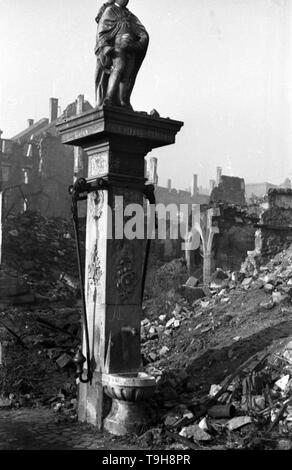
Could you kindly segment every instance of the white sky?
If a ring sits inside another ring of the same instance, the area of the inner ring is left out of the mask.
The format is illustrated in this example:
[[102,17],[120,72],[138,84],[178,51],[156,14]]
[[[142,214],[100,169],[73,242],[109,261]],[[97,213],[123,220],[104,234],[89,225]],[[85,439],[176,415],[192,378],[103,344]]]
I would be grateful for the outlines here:
[[[185,121],[185,126],[178,136],[176,145],[157,150],[151,154],[159,159],[159,184],[166,185],[167,178],[172,178],[174,187],[184,188],[190,185],[192,172],[199,174],[199,183],[208,186],[209,179],[215,177],[217,166],[222,166],[224,174],[244,177],[247,182],[269,181],[280,184],[286,176],[292,177],[292,128],[291,124],[292,98],[292,46],[292,0],[130,0],[129,7],[140,19],[150,34],[150,46],[138,78],[131,102],[135,109],[149,111],[155,107],[162,116]],[[58,97],[62,110],[81,93],[93,104],[95,56],[93,52],[96,29],[94,18],[102,1],[88,0],[0,0],[0,127],[4,132],[3,137],[10,138],[26,127],[28,118],[40,119],[48,116],[49,97]]]

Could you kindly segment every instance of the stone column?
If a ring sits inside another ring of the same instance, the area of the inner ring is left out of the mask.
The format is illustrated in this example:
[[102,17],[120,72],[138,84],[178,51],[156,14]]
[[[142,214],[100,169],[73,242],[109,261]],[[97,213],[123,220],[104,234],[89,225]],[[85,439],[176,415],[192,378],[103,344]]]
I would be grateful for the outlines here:
[[217,167],[216,172],[216,184],[218,187],[221,182],[222,174],[222,167]]
[[2,231],[2,220],[3,202],[3,193],[2,170],[2,136],[3,132],[4,131],[0,130],[0,268],[1,270],[2,258],[2,236],[3,238]]
[[[85,176],[82,174],[83,168],[83,153],[81,148],[79,147],[74,147],[74,173],[73,180],[74,184],[75,182],[80,176]],[[84,105],[84,95],[80,95],[77,97],[76,104],[76,115],[78,115],[82,114]]]
[[[2,228],[2,221],[3,213],[2,215],[3,209],[3,198],[2,183],[1,179],[2,175],[0,175],[0,268],[1,270],[2,260],[2,241],[3,237]],[[0,166],[0,168],[0,173],[2,170]]]
[[158,162],[157,158],[153,157],[150,160],[150,166],[149,179],[154,186],[157,186],[158,184],[158,174],[157,172]]
[[[125,374],[136,375],[141,369],[140,338],[142,270],[145,246],[145,240],[134,239],[130,240],[125,237],[123,232],[124,224],[130,218],[123,215],[124,208],[130,204],[138,204],[143,208],[143,190],[145,182],[145,168],[144,157],[154,148],[175,143],[175,136],[184,123],[150,116],[145,113],[139,113],[111,107],[104,107],[64,120],[57,125],[63,143],[78,146],[87,152],[88,160],[88,178],[93,179],[101,176],[108,181],[108,190],[88,194],[85,275],[85,285],[90,342],[91,362],[94,373],[92,384],[79,384],[79,419],[95,425],[100,429],[102,425],[103,415],[103,395],[102,378],[103,374]],[[83,339],[83,355],[86,350]]]
[[219,229],[217,225],[214,225],[213,221],[213,217],[218,217],[220,214],[220,210],[216,208],[205,211],[201,215],[201,235],[203,247],[203,279],[204,285],[208,285],[210,283],[212,271],[212,261],[213,263],[212,254],[212,247],[213,243],[214,235],[219,233]]
[[209,182],[209,194],[211,195],[212,192],[216,185],[216,181],[214,179],[210,179]]
[[194,174],[192,180],[192,186],[191,193],[192,197],[194,197],[195,198],[198,194],[198,175],[196,174]]

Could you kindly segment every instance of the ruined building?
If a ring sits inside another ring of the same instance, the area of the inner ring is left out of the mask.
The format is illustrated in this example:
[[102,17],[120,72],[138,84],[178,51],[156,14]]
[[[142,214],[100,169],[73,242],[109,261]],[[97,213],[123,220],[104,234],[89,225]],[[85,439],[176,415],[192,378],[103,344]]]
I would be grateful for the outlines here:
[[252,183],[246,184],[246,198],[248,201],[251,200],[258,198],[262,198],[267,195],[270,189],[274,189],[278,187],[285,189],[291,189],[291,180],[287,177],[284,182],[279,186],[267,182],[261,183]]
[[269,189],[268,198],[268,207],[261,215],[260,222],[258,225],[258,229],[256,240],[256,249],[260,253],[262,258],[266,260],[274,256],[284,249],[287,249],[292,242],[292,189],[278,188]]
[[212,191],[210,197],[210,203],[217,203],[234,204],[240,206],[246,206],[245,193],[245,183],[243,178],[241,178],[230,176],[222,175],[222,168],[218,166],[217,171],[217,184]]
[[178,206],[182,204],[209,204],[209,195],[207,194],[200,193],[198,182],[198,175],[193,173],[191,184],[191,190],[178,190],[172,187],[172,183],[171,179],[167,179],[167,186],[165,187],[159,185],[158,183],[157,158],[153,157],[150,161],[150,165],[149,170],[147,174],[148,181],[155,185],[155,190],[156,202],[159,204],[163,204],[166,206],[170,204],[174,204]]
[[[82,151],[63,145],[56,131],[56,124],[58,120],[58,99],[51,97],[49,117],[41,119],[35,123],[32,119],[28,119],[28,127],[18,134],[10,139],[1,139],[0,154],[1,179],[4,192],[4,213],[11,211],[20,212],[27,209],[38,212],[47,217],[60,217],[67,218],[70,213],[70,199],[67,188],[73,182],[73,178],[85,174],[84,162]],[[70,117],[93,108],[90,103],[84,100],[84,95],[80,95],[77,99],[66,108],[61,117]]]
[[165,214],[158,212],[158,218],[166,218],[167,232],[167,238],[163,240],[156,239],[154,250],[157,257],[162,260],[170,260],[174,258],[178,258],[184,255],[182,251],[182,240],[180,237],[177,239],[172,239],[169,235],[172,229],[179,231],[177,228],[179,221],[180,205],[190,205],[194,204],[207,205],[209,202],[209,195],[200,193],[198,185],[198,175],[194,174],[192,178],[192,186],[190,190],[178,190],[172,187],[171,179],[168,179],[166,188],[158,184],[158,172],[157,159],[154,157],[150,159],[149,170],[146,170],[145,175],[148,179],[148,182],[154,184],[155,188],[155,193],[156,203],[163,205],[167,208],[173,205],[175,207],[178,216],[176,220],[170,220],[169,214],[167,211]]

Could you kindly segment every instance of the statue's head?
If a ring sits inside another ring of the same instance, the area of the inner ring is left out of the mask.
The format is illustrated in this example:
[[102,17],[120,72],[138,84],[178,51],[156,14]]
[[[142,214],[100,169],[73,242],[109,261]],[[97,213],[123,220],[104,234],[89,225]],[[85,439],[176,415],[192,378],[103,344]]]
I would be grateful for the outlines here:
[[122,7],[126,7],[128,5],[129,1],[130,0],[115,0],[115,3]]

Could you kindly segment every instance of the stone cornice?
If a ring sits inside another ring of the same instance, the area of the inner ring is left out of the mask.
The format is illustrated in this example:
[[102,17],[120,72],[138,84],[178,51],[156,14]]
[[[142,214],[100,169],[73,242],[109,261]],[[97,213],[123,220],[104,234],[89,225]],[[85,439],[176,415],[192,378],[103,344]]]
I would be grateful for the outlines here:
[[98,139],[116,137],[131,139],[138,139],[145,142],[149,147],[154,148],[174,144],[176,135],[183,125],[183,122],[149,115],[146,113],[130,111],[114,107],[101,107],[74,117],[62,119],[56,126],[59,134],[64,144],[77,145],[85,147],[87,143],[93,142],[98,135]]

